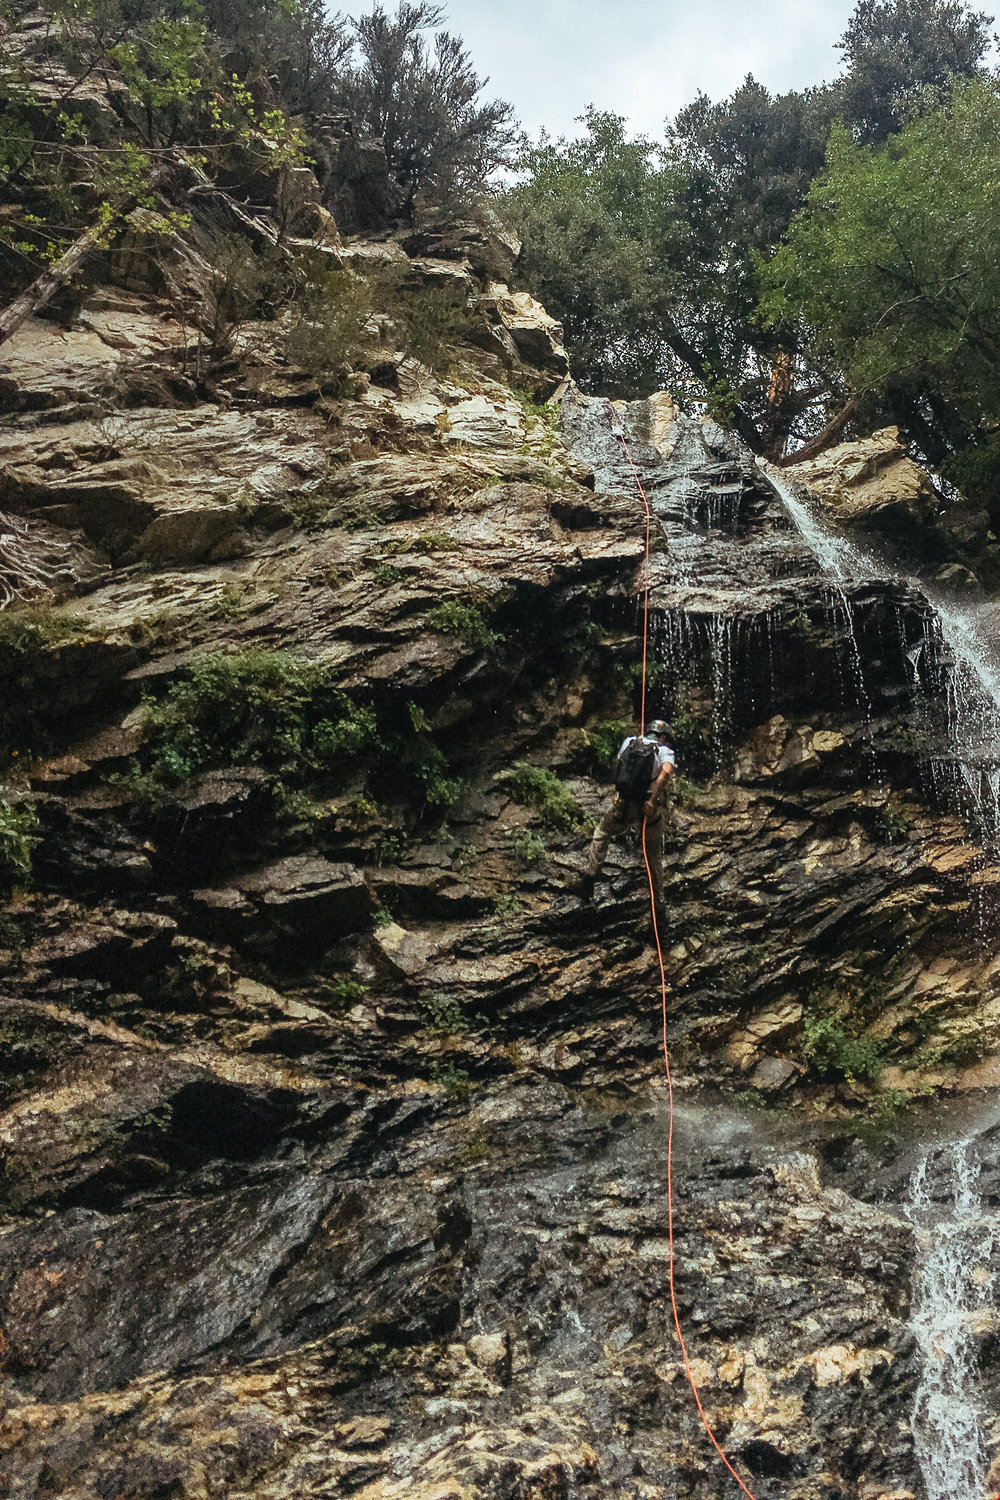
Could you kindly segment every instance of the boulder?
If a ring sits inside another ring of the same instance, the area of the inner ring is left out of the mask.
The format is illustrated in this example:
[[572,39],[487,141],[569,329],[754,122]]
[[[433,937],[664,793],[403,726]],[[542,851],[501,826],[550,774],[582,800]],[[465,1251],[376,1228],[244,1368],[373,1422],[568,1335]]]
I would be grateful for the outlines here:
[[940,505],[938,497],[926,473],[908,456],[897,427],[888,427],[866,439],[840,444],[814,459],[789,466],[785,472],[821,498],[834,509],[840,519],[892,533],[925,526],[932,521]]
[[333,863],[318,855],[292,855],[236,878],[225,887],[193,891],[192,900],[206,920],[207,929],[226,940],[250,941],[255,948],[280,952],[289,957],[322,952],[344,936],[360,929],[368,922],[373,908],[370,891],[354,865]]
[[542,305],[526,292],[511,291],[504,283],[491,283],[486,295],[478,299],[478,305],[488,316],[491,322],[504,330],[514,346],[520,359],[533,367],[563,377],[568,373],[569,366],[564,346],[562,324],[548,314]]
[[208,506],[169,511],[155,518],[138,539],[136,550],[141,559],[157,564],[190,564],[210,560],[217,561],[244,555],[248,545],[239,525],[239,514],[234,507],[214,505]]

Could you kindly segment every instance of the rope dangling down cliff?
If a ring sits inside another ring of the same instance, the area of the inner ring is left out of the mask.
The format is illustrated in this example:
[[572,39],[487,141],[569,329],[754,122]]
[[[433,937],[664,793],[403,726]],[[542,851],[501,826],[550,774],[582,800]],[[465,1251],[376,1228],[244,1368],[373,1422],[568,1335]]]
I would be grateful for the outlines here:
[[[661,1042],[668,1093],[667,1186],[668,1238],[668,1278],[674,1327],[682,1356],[686,1377],[694,1398],[702,1426],[725,1467],[747,1497],[757,1500],[725,1453],[714,1432],[705,1410],[689,1357],[680,1317],[676,1294],[673,1185],[674,1097],[667,1028],[667,985],[653,874],[646,842],[647,820],[644,815],[641,834],[643,859],[648,884],[651,916],[659,971],[661,1010]],[[649,574],[652,515],[651,506],[629,448],[622,426],[613,407],[611,411],[612,432],[620,441],[644,508],[645,520],[641,693],[640,708],[640,735],[645,734],[649,625]]]

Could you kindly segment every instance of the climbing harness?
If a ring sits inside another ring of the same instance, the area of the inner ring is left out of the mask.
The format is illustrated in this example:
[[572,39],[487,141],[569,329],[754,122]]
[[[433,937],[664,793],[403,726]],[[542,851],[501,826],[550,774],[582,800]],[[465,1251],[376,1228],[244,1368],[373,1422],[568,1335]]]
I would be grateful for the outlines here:
[[[646,841],[647,820],[644,815],[641,827],[642,852],[649,889],[650,907],[660,976],[662,1047],[668,1094],[667,1190],[668,1238],[668,1279],[674,1326],[688,1383],[693,1394],[702,1426],[726,1469],[749,1500],[757,1499],[733,1466],[715,1435],[705,1410],[689,1357],[678,1308],[675,1280],[675,1258],[673,1180],[674,1096],[667,1030],[667,985],[652,871]],[[620,441],[644,507],[645,527],[640,735],[645,733],[649,623],[650,565],[652,510],[617,413],[612,406],[612,432]]]

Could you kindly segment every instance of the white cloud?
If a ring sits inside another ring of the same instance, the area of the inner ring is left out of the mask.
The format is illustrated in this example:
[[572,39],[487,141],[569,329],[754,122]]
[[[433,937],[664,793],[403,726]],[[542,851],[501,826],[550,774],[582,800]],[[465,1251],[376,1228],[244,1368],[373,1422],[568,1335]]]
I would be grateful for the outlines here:
[[479,72],[490,75],[490,93],[509,99],[531,134],[543,126],[555,134],[573,131],[573,120],[591,103],[627,116],[633,129],[659,135],[664,119],[703,91],[718,99],[731,92],[750,71],[773,91],[816,85],[837,73],[839,57],[833,48],[854,8],[854,0],[699,0],[690,6],[645,0],[619,0],[614,8],[603,0],[446,0],[449,27],[463,36]]

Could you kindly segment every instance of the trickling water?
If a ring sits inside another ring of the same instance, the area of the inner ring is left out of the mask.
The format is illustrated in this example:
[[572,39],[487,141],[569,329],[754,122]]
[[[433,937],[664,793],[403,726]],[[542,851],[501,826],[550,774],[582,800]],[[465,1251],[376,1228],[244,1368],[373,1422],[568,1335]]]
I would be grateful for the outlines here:
[[987,1466],[980,1417],[973,1400],[977,1334],[992,1328],[992,1293],[1000,1217],[984,1208],[980,1193],[976,1135],[927,1152],[911,1178],[908,1211],[916,1230],[919,1251],[914,1274],[914,1301],[909,1325],[920,1349],[922,1372],[914,1403],[913,1426],[917,1456],[929,1500],[984,1500],[984,1478]]

